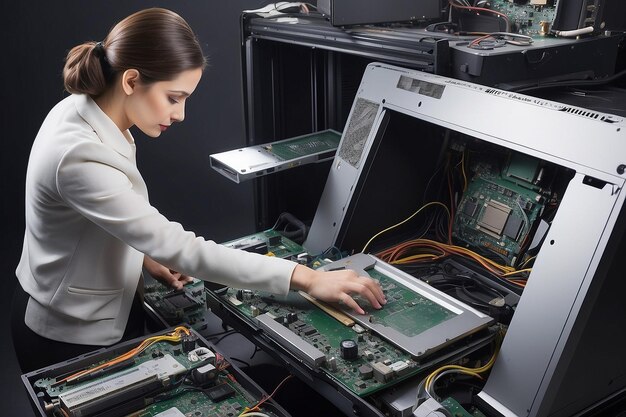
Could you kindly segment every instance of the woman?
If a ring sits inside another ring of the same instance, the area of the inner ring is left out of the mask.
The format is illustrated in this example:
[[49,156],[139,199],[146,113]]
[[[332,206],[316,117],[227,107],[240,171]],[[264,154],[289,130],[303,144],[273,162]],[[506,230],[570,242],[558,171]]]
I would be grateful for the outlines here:
[[319,299],[344,303],[359,312],[364,312],[349,294],[359,293],[378,309],[386,301],[377,282],[349,271],[319,272],[289,261],[229,249],[199,237],[168,220],[149,204],[146,186],[136,166],[134,140],[128,129],[135,126],[150,137],[157,137],[174,123],[183,121],[186,100],[196,88],[205,65],[205,59],[194,33],[180,16],[165,9],[148,9],[131,15],[116,25],[102,42],[81,44],[69,52],[63,73],[65,89],[72,94],[56,105],[45,119],[32,147],[26,181],[26,228],[22,257],[16,271],[21,287],[14,303],[13,332],[15,347],[23,371],[35,369],[102,346],[140,335],[143,329],[140,304],[136,295],[142,267],[163,282],[179,289],[192,276],[242,288],[261,289],[281,294],[291,289],[304,290]]

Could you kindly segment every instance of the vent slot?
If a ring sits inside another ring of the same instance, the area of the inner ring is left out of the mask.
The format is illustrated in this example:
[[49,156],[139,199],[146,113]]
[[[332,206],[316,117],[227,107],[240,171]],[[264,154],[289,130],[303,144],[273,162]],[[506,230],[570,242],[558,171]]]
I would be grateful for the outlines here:
[[[578,108],[566,107],[564,107],[559,110],[561,111],[581,116],[592,119],[596,119],[600,118],[600,114],[582,109]],[[599,120],[606,121],[612,123],[616,121],[603,117]]]

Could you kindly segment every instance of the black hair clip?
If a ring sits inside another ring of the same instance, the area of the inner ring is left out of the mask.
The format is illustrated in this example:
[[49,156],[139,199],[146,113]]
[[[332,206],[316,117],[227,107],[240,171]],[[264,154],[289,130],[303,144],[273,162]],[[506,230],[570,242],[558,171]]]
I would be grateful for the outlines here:
[[112,71],[105,52],[104,46],[102,42],[97,42],[94,47],[94,54],[99,60],[104,74],[108,81]]

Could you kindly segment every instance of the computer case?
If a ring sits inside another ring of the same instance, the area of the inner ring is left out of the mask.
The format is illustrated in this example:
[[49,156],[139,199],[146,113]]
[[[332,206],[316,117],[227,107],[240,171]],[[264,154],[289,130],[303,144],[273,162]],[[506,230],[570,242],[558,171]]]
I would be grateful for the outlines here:
[[[382,235],[370,244],[368,238],[404,219],[422,205],[425,192],[438,181],[436,161],[445,158],[445,150],[455,147],[455,136],[467,137],[474,148],[470,151],[471,158],[496,150],[534,159],[560,171],[559,202],[547,232],[539,244],[535,262],[510,324],[497,360],[479,397],[490,416],[566,417],[585,412],[626,391],[626,361],[617,348],[626,342],[626,328],[618,325],[623,309],[618,299],[624,290],[619,258],[624,248],[626,215],[624,190],[626,170],[624,139],[624,121],[621,117],[438,76],[381,64],[370,64],[367,68],[348,120],[305,246],[314,253],[333,245],[348,250],[375,252],[406,238],[407,227],[400,227]],[[421,223],[418,216],[406,224],[415,231]],[[475,197],[484,202],[482,194]]]
[[328,15],[333,26],[343,26],[408,21],[422,21],[440,17],[441,13],[440,0],[342,0],[318,0],[317,5],[318,11]]

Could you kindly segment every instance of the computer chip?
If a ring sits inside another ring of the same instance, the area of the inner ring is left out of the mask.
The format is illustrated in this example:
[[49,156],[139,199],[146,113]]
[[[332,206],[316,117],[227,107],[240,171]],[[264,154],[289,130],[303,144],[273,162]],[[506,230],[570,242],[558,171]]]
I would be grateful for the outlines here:
[[475,214],[478,206],[475,202],[468,200],[465,204],[463,209],[463,213],[468,216],[472,218]]
[[518,240],[519,234],[521,230],[523,224],[523,220],[519,217],[515,216],[510,216],[507,221],[503,231],[504,235],[509,237],[514,240]]
[[485,204],[485,208],[483,211],[482,216],[478,224],[486,233],[491,232],[497,236],[501,236],[511,210],[511,208],[501,203],[491,200]]
[[224,383],[208,389],[205,392],[213,402],[220,402],[235,395],[235,391],[228,383]]

